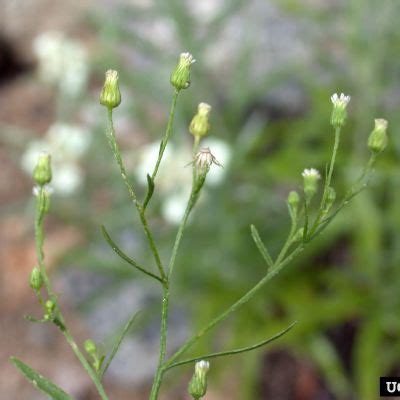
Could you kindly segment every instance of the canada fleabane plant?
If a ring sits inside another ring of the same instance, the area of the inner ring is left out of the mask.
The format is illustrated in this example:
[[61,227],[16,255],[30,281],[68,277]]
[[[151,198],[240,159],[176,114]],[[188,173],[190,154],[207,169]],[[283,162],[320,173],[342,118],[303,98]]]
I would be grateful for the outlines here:
[[[291,225],[288,235],[277,255],[271,255],[254,225],[250,226],[251,235],[266,265],[264,274],[249,290],[171,353],[167,348],[168,328],[170,305],[170,292],[176,270],[179,251],[189,217],[198,200],[210,169],[222,167],[209,147],[201,147],[202,138],[209,134],[211,106],[201,101],[188,129],[193,136],[192,154],[188,154],[192,171],[191,189],[187,199],[185,210],[176,233],[170,256],[166,261],[162,258],[147,216],[150,203],[157,186],[157,178],[165,150],[173,133],[175,111],[180,91],[190,86],[191,67],[195,60],[190,53],[182,53],[170,78],[173,89],[171,107],[165,132],[160,142],[158,156],[153,168],[147,175],[147,192],[143,199],[138,198],[134,185],[129,179],[120,150],[113,122],[113,115],[122,98],[118,83],[118,72],[111,70],[107,71],[104,86],[100,96],[100,103],[106,108],[108,123],[106,134],[111,150],[132,203],[138,214],[154,263],[154,268],[144,265],[127,255],[112,238],[106,228],[102,226],[104,238],[114,252],[128,264],[159,284],[161,300],[160,314],[161,324],[158,362],[154,374],[154,379],[149,395],[149,400],[158,400],[162,383],[167,372],[173,368],[189,364],[194,366],[194,374],[188,385],[188,391],[193,400],[198,400],[206,394],[211,359],[242,353],[257,349],[279,338],[293,328],[295,322],[268,339],[236,349],[222,350],[214,353],[185,357],[189,350],[215,327],[243,306],[300,253],[324,230],[347,203],[366,187],[376,158],[387,146],[387,121],[378,118],[368,141],[371,156],[359,177],[340,201],[336,201],[337,196],[332,181],[341,133],[346,121],[350,95],[331,95],[332,107],[331,123],[334,129],[333,148],[324,178],[315,168],[307,168],[302,171],[304,196],[293,190],[288,194],[287,203]],[[136,319],[137,313],[132,315],[112,348],[104,355],[93,340],[88,338],[82,346],[77,343],[68,327],[46,268],[43,248],[44,238],[44,220],[50,209],[52,171],[50,154],[41,154],[33,174],[36,184],[34,191],[36,204],[35,231],[37,266],[33,267],[29,281],[42,309],[42,317],[27,316],[28,321],[55,325],[64,337],[90,377],[102,400],[109,399],[103,385],[103,379],[126,334]],[[12,362],[36,387],[55,400],[72,400],[71,396],[17,358],[12,358]],[[319,202],[315,201],[322,186],[322,192]]]

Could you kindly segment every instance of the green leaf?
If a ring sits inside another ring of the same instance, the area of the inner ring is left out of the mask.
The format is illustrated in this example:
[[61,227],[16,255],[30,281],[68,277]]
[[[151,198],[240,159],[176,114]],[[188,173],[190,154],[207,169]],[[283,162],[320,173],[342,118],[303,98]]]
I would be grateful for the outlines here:
[[146,209],[147,205],[151,198],[153,194],[155,186],[154,182],[152,178],[149,174],[147,174],[147,178],[148,190],[143,205],[143,209]]
[[[100,374],[101,379],[102,378],[107,370],[112,361],[115,356],[121,345],[123,340],[134,324],[134,323],[141,312],[142,311],[139,311],[134,314],[126,324],[114,345],[114,346],[107,360],[105,365]],[[103,363],[104,359],[101,359],[101,364]]]
[[272,267],[273,263],[273,261],[267,249],[263,243],[255,226],[251,224],[251,233],[254,241],[259,251],[269,267]]
[[49,396],[54,400],[73,400],[73,398],[71,397],[60,388],[52,382],[44,377],[15,357],[11,357],[11,361],[34,386]]

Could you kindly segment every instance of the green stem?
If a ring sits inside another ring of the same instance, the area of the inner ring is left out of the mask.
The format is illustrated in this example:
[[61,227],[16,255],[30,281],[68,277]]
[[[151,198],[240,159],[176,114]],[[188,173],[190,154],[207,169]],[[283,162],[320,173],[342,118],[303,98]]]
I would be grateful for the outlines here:
[[109,142],[115,158],[117,162],[121,175],[130,195],[131,199],[138,211],[142,225],[149,243],[150,248],[154,257],[156,264],[161,276],[162,280],[165,281],[166,277],[156,245],[152,234],[149,228],[147,220],[145,216],[143,207],[140,205],[133,187],[130,182],[129,182],[121,155],[119,147],[116,140],[115,134],[115,130],[113,125],[113,121],[112,108],[108,108],[108,117],[109,125],[110,129],[108,135]]
[[108,400],[108,397],[104,390],[104,389],[97,374],[90,365],[83,354],[81,352],[73,337],[65,326],[62,323],[59,327],[73,351],[91,378],[102,400]]
[[292,259],[302,251],[304,247],[303,245],[299,245],[296,249],[279,264],[275,264],[263,278],[258,283],[236,302],[212,321],[204,328],[182,345],[179,350],[172,355],[164,365],[164,370],[174,363],[176,359],[184,353],[190,348],[201,338],[218,324],[227,318],[228,316],[250,300],[265,284],[281,271],[283,267],[289,263]]
[[79,349],[71,334],[66,327],[64,318],[58,303],[56,294],[54,292],[44,264],[44,250],[43,252],[44,235],[43,224],[45,212],[44,207],[45,188],[41,187],[37,196],[37,205],[35,223],[35,237],[37,257],[44,284],[45,289],[49,297],[55,303],[55,313],[56,317],[52,322],[59,327],[73,351],[91,378],[102,400],[108,400],[108,398],[101,383],[98,378],[97,375]]
[[172,133],[172,131],[174,118],[176,105],[179,93],[179,90],[175,90],[173,96],[171,107],[168,120],[166,131],[160,145],[160,148],[158,158],[152,174],[151,177],[154,183],[165,149]]
[[169,290],[168,286],[164,286],[163,293],[162,308],[160,340],[160,348],[159,359],[157,368],[152,387],[150,395],[150,400],[157,400],[164,372],[163,364],[165,359],[167,343],[168,324],[169,302]]
[[339,147],[340,139],[341,128],[336,126],[335,131],[335,137],[333,150],[329,168],[327,178],[325,182],[324,187],[322,199],[320,204],[320,208],[318,214],[312,227],[310,230],[310,235],[311,237],[317,228],[323,216],[326,200],[326,199],[331,182],[334,168],[336,159],[337,152]]

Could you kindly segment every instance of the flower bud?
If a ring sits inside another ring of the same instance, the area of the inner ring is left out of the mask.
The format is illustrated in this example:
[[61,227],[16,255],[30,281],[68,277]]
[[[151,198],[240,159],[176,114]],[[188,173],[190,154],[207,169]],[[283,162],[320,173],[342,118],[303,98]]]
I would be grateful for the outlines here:
[[46,316],[47,314],[48,318],[52,315],[55,308],[55,303],[51,300],[47,300],[45,304]]
[[33,290],[38,291],[40,290],[43,284],[43,281],[41,273],[39,268],[38,267],[34,267],[30,275],[30,285]]
[[334,128],[339,128],[343,126],[347,117],[347,113],[346,108],[351,98],[348,94],[346,97],[342,92],[340,96],[336,93],[330,97],[333,104],[333,108],[331,116],[331,123]]
[[320,175],[318,171],[313,168],[309,168],[311,169],[305,169],[302,174],[304,182],[303,183],[304,191],[306,199],[306,201],[310,201],[317,191],[318,187],[318,180],[320,179]]
[[292,217],[292,218],[296,217],[298,209],[298,205],[300,200],[300,198],[297,192],[295,191],[291,191],[288,196],[288,197],[287,201],[290,213]]
[[90,355],[95,355],[97,351],[97,349],[96,345],[93,340],[89,339],[87,339],[84,343],[84,347],[86,352]]
[[200,103],[198,106],[198,112],[193,118],[190,124],[189,129],[190,133],[196,137],[201,138],[205,136],[208,132],[210,128],[209,117],[211,110],[211,106],[206,103]]
[[33,173],[33,177],[37,184],[41,186],[47,184],[51,181],[52,177],[51,162],[51,158],[50,154],[44,152],[39,155],[38,161]]
[[114,70],[108,70],[105,74],[105,80],[103,88],[100,97],[100,103],[110,109],[118,107],[121,102],[121,95],[118,83],[118,72]]
[[172,73],[170,79],[171,84],[178,90],[185,89],[189,87],[190,83],[190,71],[191,65],[196,61],[190,53],[186,52],[187,53],[181,53],[180,56],[179,61],[175,69]]
[[384,151],[387,145],[388,140],[386,131],[387,131],[388,122],[384,119],[375,119],[375,125],[374,129],[371,133],[368,140],[368,147],[370,151],[374,154],[378,154]]
[[195,367],[195,371],[193,376],[189,383],[188,390],[190,395],[196,400],[198,400],[206,394],[207,388],[207,375],[209,368],[209,362],[203,360],[196,363]]

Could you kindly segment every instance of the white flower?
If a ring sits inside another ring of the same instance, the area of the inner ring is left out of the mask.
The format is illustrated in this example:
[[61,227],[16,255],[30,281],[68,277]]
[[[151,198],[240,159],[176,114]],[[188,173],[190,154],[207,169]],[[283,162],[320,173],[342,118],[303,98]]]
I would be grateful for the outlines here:
[[309,177],[316,179],[320,179],[321,177],[319,171],[313,168],[309,168],[311,169],[305,169],[302,173],[303,178],[311,178]]
[[232,151],[229,145],[224,141],[216,138],[208,137],[201,142],[206,147],[212,148],[216,159],[225,167],[223,168],[213,168],[208,172],[206,182],[205,184],[208,186],[215,186],[221,183],[224,179],[226,174],[227,168],[230,162],[232,155]]
[[185,64],[190,65],[196,62],[196,60],[194,59],[192,54],[188,52],[184,52],[180,54],[180,61]]
[[166,221],[168,221],[170,224],[177,225],[181,222],[188,200],[189,196],[189,191],[182,190],[177,193],[166,197],[162,204],[161,208],[161,212]]
[[196,361],[195,368],[196,372],[201,373],[207,372],[209,369],[210,365],[208,361],[202,360],[197,362]]
[[340,94],[340,96],[336,93],[335,93],[331,96],[331,100],[334,106],[336,107],[345,108],[350,101],[351,97],[350,95],[346,95],[343,93]]
[[34,39],[33,46],[34,53],[38,59],[38,68],[39,76],[44,82],[58,86],[64,94],[75,97],[81,93],[85,87],[88,79],[89,70],[87,53],[85,48],[79,42],[65,37],[63,33],[55,31],[48,31],[39,35]]
[[217,166],[222,166],[211,152],[209,147],[205,148],[203,148],[199,150],[199,152],[195,155],[194,162],[195,166],[200,170],[209,169],[212,164],[219,165]]

